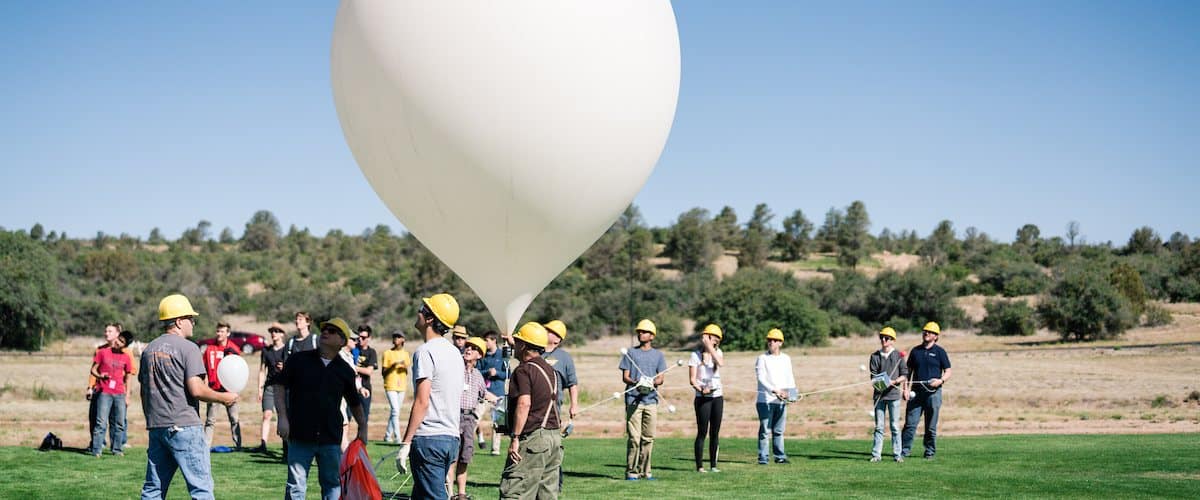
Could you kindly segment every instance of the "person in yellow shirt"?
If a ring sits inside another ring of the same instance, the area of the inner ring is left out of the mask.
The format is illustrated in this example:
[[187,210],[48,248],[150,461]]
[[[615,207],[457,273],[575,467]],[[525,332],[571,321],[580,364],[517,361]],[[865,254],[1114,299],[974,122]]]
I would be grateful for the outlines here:
[[396,331],[392,333],[393,347],[383,353],[381,365],[384,382],[384,387],[390,408],[390,413],[385,435],[385,441],[398,443],[401,439],[400,414],[408,384],[408,374],[412,359],[411,354],[404,349],[405,339],[403,332]]

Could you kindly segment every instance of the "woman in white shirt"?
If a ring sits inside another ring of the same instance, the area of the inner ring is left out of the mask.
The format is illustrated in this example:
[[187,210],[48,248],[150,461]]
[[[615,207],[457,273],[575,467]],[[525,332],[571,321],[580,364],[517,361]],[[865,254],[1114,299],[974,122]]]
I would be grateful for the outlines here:
[[778,329],[771,329],[767,335],[767,352],[757,358],[755,369],[758,383],[758,390],[756,406],[760,424],[759,428],[758,463],[762,465],[768,464],[768,437],[770,437],[771,450],[776,463],[790,463],[784,448],[783,436],[786,424],[786,404],[788,400],[788,390],[796,388],[790,357],[782,353],[781,349],[784,339],[782,332]]
[[709,324],[703,329],[700,344],[692,353],[689,361],[690,383],[695,391],[694,406],[697,422],[697,433],[694,443],[694,457],[698,472],[707,472],[702,465],[703,451],[705,436],[709,437],[709,460],[711,472],[720,472],[717,466],[719,446],[719,435],[723,412],[723,401],[720,377],[720,368],[723,364],[723,354],[719,347],[724,334],[716,324]]

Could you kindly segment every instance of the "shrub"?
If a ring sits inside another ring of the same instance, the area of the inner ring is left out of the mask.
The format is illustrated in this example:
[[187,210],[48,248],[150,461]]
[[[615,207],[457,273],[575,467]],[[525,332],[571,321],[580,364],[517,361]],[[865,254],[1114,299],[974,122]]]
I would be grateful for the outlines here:
[[707,291],[695,307],[693,316],[699,325],[714,323],[721,325],[724,331],[723,349],[732,350],[757,350],[765,347],[764,335],[770,328],[780,328],[785,333],[785,345],[818,345],[825,342],[830,329],[829,315],[818,309],[799,287],[793,275],[768,268],[752,269],[743,268]]
[[1107,274],[1082,262],[1068,266],[1059,272],[1056,281],[1038,307],[1039,318],[1046,327],[1059,333],[1063,340],[1079,340],[1115,338],[1133,325],[1135,320],[1128,301],[1109,280]]
[[1154,327],[1168,325],[1173,323],[1173,318],[1169,311],[1159,305],[1149,304],[1146,308],[1142,324],[1143,326]]
[[969,322],[963,312],[954,303],[956,287],[953,282],[938,272],[925,268],[915,268],[902,273],[891,271],[886,271],[879,274],[874,283],[874,292],[868,296],[866,310],[858,317],[866,322],[879,323],[897,318],[907,319],[915,324],[923,324],[927,321],[937,321],[943,326],[968,326]]
[[1033,335],[1036,331],[1036,323],[1034,311],[1024,300],[1018,301],[988,301],[985,305],[987,315],[980,324],[980,333],[987,335],[1012,336],[1026,336]]
[[1034,262],[1027,261],[998,260],[993,262],[978,272],[981,285],[986,285],[1007,297],[1036,294],[1044,291],[1051,281]]
[[830,327],[830,337],[865,336],[871,334],[873,330],[856,317],[845,315],[836,315],[832,317]]

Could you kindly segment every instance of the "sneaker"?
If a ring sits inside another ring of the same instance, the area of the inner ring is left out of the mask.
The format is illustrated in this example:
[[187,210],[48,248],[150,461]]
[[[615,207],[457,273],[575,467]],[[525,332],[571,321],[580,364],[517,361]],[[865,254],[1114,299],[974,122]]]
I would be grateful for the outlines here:
[[894,457],[894,461],[898,463],[900,463],[904,462],[904,460],[903,456],[900,456],[898,455]]
[[873,456],[870,458],[870,462],[874,463],[879,462],[881,461],[881,457],[877,456]]
[[786,458],[779,458],[775,459],[775,463],[784,464],[790,464],[790,460],[789,459],[785,457]]
[[759,460],[758,465],[766,465],[769,463],[765,461],[760,461]]
[[926,460],[934,460],[934,455],[932,454],[927,454],[922,457]]
[[639,479],[639,477],[635,475],[630,475],[625,478],[626,481],[635,481]]
[[499,456],[501,452],[494,450],[493,449],[490,453],[491,456]]
[[711,467],[710,470],[710,472],[714,473],[718,473],[722,471],[721,470],[715,467]]
[[650,481],[656,480],[657,479],[650,474],[646,474],[645,478],[643,479]]
[[113,455],[119,457],[124,457],[125,455],[126,454],[122,451],[112,451]]
[[708,471],[702,467],[701,467],[697,469],[698,474],[699,473],[707,473]]
[[268,451],[265,443],[263,443],[258,446],[254,448],[249,449],[248,451],[254,453],[265,453]]

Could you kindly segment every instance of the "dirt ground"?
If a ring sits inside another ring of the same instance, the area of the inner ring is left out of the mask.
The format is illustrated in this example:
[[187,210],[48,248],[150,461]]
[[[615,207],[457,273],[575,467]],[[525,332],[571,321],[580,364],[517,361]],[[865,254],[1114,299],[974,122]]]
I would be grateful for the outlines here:
[[[948,350],[954,367],[952,379],[946,385],[940,433],[946,435],[1025,433],[1131,433],[1200,432],[1200,304],[1166,305],[1176,320],[1172,326],[1134,329],[1118,340],[1083,344],[1059,344],[1055,334],[1043,331],[1030,338],[980,337],[971,332],[948,330],[939,343]],[[99,339],[82,338],[56,344],[42,354],[0,353],[0,445],[35,446],[47,432],[55,432],[70,446],[86,446],[87,403],[82,396],[90,360],[86,353]],[[789,436],[867,438],[872,428],[868,375],[859,369],[878,346],[874,338],[836,338],[826,347],[788,349],[801,393],[855,384],[860,385],[809,396],[788,407]],[[570,349],[578,364],[582,406],[588,409],[574,422],[577,435],[618,437],[623,434],[622,405],[606,398],[623,389],[616,368],[620,358],[619,349],[630,344],[630,336],[614,336]],[[756,434],[754,360],[759,353],[729,353],[722,371],[726,394],[723,435],[747,437]],[[666,403],[659,414],[659,435],[686,436],[695,432],[686,365],[670,370],[662,393]],[[262,416],[255,398],[257,384],[252,380],[242,395],[241,417],[245,443],[258,443]],[[144,446],[146,434],[138,396],[134,396],[129,414],[131,444]],[[372,408],[371,435],[382,438],[387,410],[386,398],[376,397]],[[229,427],[220,411],[215,443],[230,444]],[[915,334],[902,334],[897,345],[906,350],[920,341]],[[668,363],[687,359],[687,351],[667,351]],[[249,359],[252,367],[256,373],[258,359]]]

